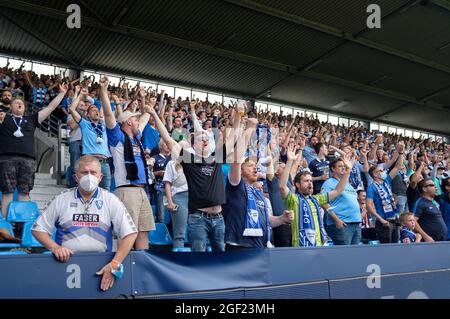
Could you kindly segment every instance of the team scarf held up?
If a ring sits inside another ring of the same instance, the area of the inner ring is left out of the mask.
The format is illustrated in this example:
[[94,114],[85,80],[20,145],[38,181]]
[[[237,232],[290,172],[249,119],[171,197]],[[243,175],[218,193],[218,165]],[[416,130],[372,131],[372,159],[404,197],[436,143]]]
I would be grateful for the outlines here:
[[416,240],[416,236],[414,231],[410,230],[407,227],[403,226],[402,227],[401,231],[402,237],[409,238],[411,242],[415,242]]
[[[298,193],[299,210],[298,214],[299,224],[299,238],[301,246],[306,247],[313,247],[317,245],[316,240],[316,232],[312,209],[307,200],[302,194]],[[320,218],[320,206],[316,198],[309,196],[315,206],[318,217],[320,231],[322,239],[323,244],[326,240],[327,236],[324,227],[322,218]]]
[[[256,131],[257,145],[257,158],[259,159],[262,153],[263,157],[265,156],[266,152],[267,145],[270,143],[271,137],[271,129],[266,126],[267,125],[258,124],[257,127]],[[260,136],[264,138],[264,134],[261,134],[265,131],[267,133],[265,134],[266,138],[264,142],[260,140]]]
[[398,215],[396,210],[396,206],[394,201],[394,197],[392,193],[391,189],[387,183],[387,182],[383,181],[383,182],[384,183],[380,184],[374,182],[375,187],[380,197],[381,198],[383,211],[385,215],[385,218],[389,219],[394,218],[398,218]]
[[264,204],[264,211],[266,219],[266,223],[267,241],[266,246],[269,248],[273,247],[270,241],[270,229],[268,211],[264,196],[261,192],[254,187],[246,183],[243,184],[245,188],[247,197],[246,218],[245,228],[242,236],[264,237],[262,226],[259,218],[259,214],[256,202],[255,197],[258,197]]

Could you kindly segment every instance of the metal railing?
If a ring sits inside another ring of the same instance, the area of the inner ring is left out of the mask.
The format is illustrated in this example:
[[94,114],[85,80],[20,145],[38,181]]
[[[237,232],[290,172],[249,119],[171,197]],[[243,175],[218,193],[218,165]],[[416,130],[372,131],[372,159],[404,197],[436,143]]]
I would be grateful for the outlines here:
[[[57,144],[56,169],[56,174],[57,184],[60,185],[62,184],[63,164],[62,166],[63,158],[64,154],[62,154],[62,144],[67,145],[69,136],[67,129],[67,124],[63,123],[59,118],[52,114],[37,127],[42,131],[46,133],[50,138],[54,138],[57,140]],[[30,102],[27,102],[27,114],[33,114],[39,112],[42,108]]]

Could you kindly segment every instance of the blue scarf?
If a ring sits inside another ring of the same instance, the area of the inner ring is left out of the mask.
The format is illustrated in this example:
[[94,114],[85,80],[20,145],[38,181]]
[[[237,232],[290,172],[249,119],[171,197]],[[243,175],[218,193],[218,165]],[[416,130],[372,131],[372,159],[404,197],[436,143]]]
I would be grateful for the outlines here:
[[247,209],[245,229],[244,228],[243,236],[264,237],[262,226],[259,219],[259,214],[256,203],[255,198],[256,197],[264,202],[264,211],[266,218],[267,245],[267,247],[272,247],[270,240],[270,231],[268,211],[264,196],[260,191],[246,183],[243,184],[245,188],[247,197]]
[[402,238],[409,238],[411,242],[415,242],[416,240],[416,236],[414,231],[410,230],[405,226],[403,226],[401,230],[401,231]]
[[[257,152],[257,157],[260,158],[260,154],[264,154],[265,157],[266,152],[266,148],[269,143],[270,143],[271,137],[271,129],[266,127],[265,125],[258,124],[257,126],[256,133],[258,145]],[[267,130],[267,132],[266,141],[263,141],[263,143],[261,143],[260,138],[261,131],[264,131],[262,130]]]
[[[315,225],[311,208],[306,198],[302,194],[298,193],[299,210],[298,214],[299,222],[299,238],[301,246],[306,247],[316,247],[316,232]],[[322,239],[322,243],[325,243],[327,236],[324,227],[322,218],[320,216],[320,206],[316,198],[309,196],[315,206],[318,217],[319,225]]]
[[387,182],[383,181],[382,185],[374,182],[375,183],[373,183],[380,197],[382,204],[383,211],[385,216],[383,217],[386,219],[390,219],[394,217],[397,218],[398,216],[396,209],[396,206],[394,201],[394,197],[391,189]]
[[355,190],[364,189],[360,173],[359,169],[355,164],[352,169],[349,178],[349,182],[351,185]]

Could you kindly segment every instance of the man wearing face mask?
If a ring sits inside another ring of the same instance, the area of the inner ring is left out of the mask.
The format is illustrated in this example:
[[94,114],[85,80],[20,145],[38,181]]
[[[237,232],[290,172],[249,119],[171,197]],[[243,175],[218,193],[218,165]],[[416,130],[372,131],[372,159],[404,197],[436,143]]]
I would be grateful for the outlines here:
[[392,181],[404,165],[404,160],[403,156],[399,156],[395,166],[389,174],[378,165],[376,166],[372,166],[369,170],[369,174],[373,179],[373,183],[368,186],[366,194],[367,194],[367,211],[376,218],[375,228],[378,237],[381,243],[397,243],[399,239],[398,222],[398,213],[392,190]]
[[13,98],[11,104],[11,114],[7,114],[0,126],[0,190],[3,194],[2,201],[2,212],[4,219],[7,215],[8,207],[13,198],[13,193],[17,187],[19,194],[18,201],[29,201],[29,193],[32,189],[34,185],[34,176],[36,169],[36,157],[34,141],[34,134],[36,126],[43,122],[59,104],[63,98],[68,88],[66,84],[61,84],[59,88],[60,93],[50,104],[49,106],[34,114],[29,116],[24,116],[25,110],[25,102],[20,98]]
[[[115,169],[114,174],[116,186],[115,194],[124,204],[131,216],[138,229],[138,233],[135,246],[136,249],[148,249],[148,232],[155,229],[155,224],[151,206],[147,194],[149,172],[143,146],[141,142],[142,131],[149,119],[149,115],[145,111],[146,107],[145,100],[147,93],[142,87],[138,93],[141,100],[141,108],[142,114],[125,111],[118,117],[117,121],[111,109],[110,101],[108,97],[108,90],[109,81],[106,77],[102,77],[100,81],[100,97],[104,111],[109,146],[112,154]],[[154,97],[149,100],[153,105],[157,102]]]
[[[78,187],[70,189],[55,197],[35,222],[32,228],[32,234],[39,242],[52,252],[56,259],[61,262],[67,262],[74,252],[112,252],[113,243],[112,239],[113,232],[119,237],[118,248],[112,261],[106,265],[96,274],[102,277],[100,288],[105,291],[113,286],[116,277],[120,279],[124,271],[122,262],[128,254],[136,239],[137,230],[123,203],[114,195],[98,186],[102,178],[100,163],[96,157],[90,156],[82,156],[75,165],[75,177]],[[55,241],[50,238],[56,228]]]

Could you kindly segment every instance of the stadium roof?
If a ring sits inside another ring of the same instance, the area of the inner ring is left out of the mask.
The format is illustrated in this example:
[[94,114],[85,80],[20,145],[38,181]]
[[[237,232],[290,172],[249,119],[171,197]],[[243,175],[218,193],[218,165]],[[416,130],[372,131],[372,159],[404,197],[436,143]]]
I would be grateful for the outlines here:
[[[367,7],[373,0],[343,0],[339,1],[317,0],[191,0],[187,1],[167,0],[106,0],[0,0],[0,53],[62,64],[68,66],[145,78],[285,104],[303,106],[323,111],[450,135],[450,0],[413,1],[399,0],[375,0],[381,8],[381,29],[367,29]],[[67,29],[67,5],[78,2],[82,13],[82,29]]]

